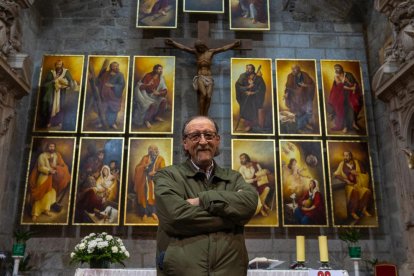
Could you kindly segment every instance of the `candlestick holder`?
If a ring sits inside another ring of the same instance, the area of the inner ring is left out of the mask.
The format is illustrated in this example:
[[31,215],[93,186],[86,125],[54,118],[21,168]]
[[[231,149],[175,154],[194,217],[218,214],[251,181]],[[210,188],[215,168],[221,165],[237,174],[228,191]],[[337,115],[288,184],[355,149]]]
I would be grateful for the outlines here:
[[306,266],[304,261],[298,261],[294,262],[294,263],[290,265],[290,269],[299,270],[307,270],[308,268]]
[[332,268],[330,266],[329,262],[321,262],[321,265],[319,269],[322,270],[331,270]]

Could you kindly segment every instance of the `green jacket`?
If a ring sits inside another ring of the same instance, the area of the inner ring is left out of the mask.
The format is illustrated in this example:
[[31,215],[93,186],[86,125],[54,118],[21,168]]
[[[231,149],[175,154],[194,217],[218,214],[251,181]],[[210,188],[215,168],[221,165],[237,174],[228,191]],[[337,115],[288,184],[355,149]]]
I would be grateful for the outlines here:
[[[159,224],[157,235],[157,275],[194,276],[240,276],[247,275],[248,257],[244,239],[244,226],[254,214],[258,203],[258,196],[256,190],[244,181],[243,177],[236,171],[221,168],[215,163],[212,175],[208,181],[205,174],[196,170],[189,160],[181,164],[167,167],[161,170],[154,176],[156,201]],[[200,206],[194,206],[188,203],[185,199],[197,197],[200,199]]]

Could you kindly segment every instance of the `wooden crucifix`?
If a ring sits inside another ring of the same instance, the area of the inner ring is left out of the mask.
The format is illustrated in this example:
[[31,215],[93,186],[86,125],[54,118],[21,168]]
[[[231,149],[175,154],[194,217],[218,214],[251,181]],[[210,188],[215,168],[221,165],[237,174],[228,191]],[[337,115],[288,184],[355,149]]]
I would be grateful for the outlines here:
[[[194,47],[189,47],[184,44],[190,44],[190,39],[178,39],[174,40],[170,38],[165,39],[164,42],[166,46],[175,48],[194,54],[197,59],[197,73],[193,80],[193,88],[197,91],[198,105],[198,115],[208,116],[208,112],[210,105],[214,87],[214,80],[211,71],[212,59],[215,54],[236,48],[240,50],[251,50],[251,40],[236,40],[236,41],[227,39],[217,40],[209,39],[209,21],[198,21],[198,38],[194,43]],[[217,44],[225,45],[218,48]],[[210,48],[206,45],[211,45],[211,48]]]

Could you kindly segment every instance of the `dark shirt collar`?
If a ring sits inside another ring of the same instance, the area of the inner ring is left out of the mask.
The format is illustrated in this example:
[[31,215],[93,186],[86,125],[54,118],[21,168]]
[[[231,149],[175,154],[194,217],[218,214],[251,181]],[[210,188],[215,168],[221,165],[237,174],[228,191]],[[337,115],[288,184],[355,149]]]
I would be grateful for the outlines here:
[[[230,174],[225,170],[222,168],[213,160],[211,176],[209,177],[217,177],[223,180],[230,180],[231,178]],[[190,159],[187,159],[186,162],[182,163],[185,169],[185,174],[189,177],[194,177],[196,174],[201,173],[205,174],[205,172],[201,170],[199,171]]]

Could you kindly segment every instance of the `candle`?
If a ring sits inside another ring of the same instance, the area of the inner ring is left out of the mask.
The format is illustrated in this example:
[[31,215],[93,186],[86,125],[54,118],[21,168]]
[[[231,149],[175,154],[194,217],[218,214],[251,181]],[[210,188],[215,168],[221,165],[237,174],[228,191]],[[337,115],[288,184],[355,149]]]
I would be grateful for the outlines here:
[[297,262],[305,262],[305,236],[296,236],[296,244],[297,258]]
[[319,245],[320,261],[323,262],[329,262],[328,251],[327,236],[320,236],[318,237]]

